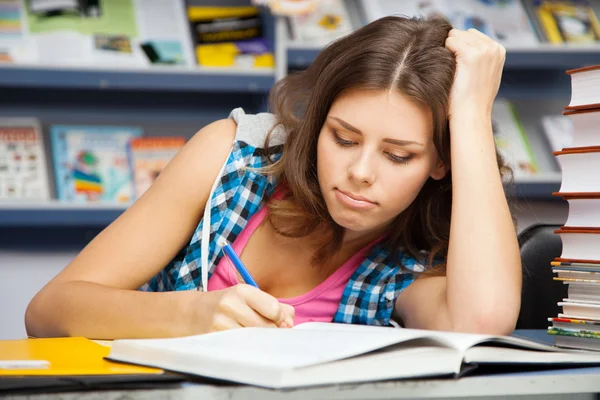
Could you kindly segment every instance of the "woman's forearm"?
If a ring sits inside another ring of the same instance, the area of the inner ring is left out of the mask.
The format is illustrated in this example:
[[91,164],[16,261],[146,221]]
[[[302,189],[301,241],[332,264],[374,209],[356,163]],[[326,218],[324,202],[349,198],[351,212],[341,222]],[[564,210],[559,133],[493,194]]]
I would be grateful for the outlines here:
[[155,293],[118,289],[90,282],[75,281],[51,284],[40,292],[29,305],[25,319],[28,335],[38,337],[81,336],[96,339],[104,339],[146,337],[166,337],[190,335],[190,307],[192,296],[203,296],[198,292],[175,292]]
[[447,305],[454,326],[461,330],[499,332],[510,332],[514,327],[519,310],[521,290],[521,266],[518,242],[497,164],[490,116],[466,111],[463,115],[453,115],[451,121],[451,148],[453,192],[450,239],[447,263]]

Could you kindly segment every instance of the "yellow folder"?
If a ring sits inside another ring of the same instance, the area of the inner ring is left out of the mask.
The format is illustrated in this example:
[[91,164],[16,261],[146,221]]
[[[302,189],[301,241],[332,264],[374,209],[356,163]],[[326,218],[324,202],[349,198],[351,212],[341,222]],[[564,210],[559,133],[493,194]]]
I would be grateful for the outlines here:
[[12,340],[0,340],[0,377],[15,376],[59,376],[96,375],[163,374],[163,370],[113,362],[104,359],[108,354],[110,349],[85,338],[75,337],[71,338],[32,339]]

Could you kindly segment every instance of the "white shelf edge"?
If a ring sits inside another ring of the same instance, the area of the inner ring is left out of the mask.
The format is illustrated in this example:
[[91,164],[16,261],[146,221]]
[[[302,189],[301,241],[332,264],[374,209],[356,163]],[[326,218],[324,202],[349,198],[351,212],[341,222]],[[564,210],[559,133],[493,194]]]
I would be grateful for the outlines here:
[[75,71],[88,72],[128,73],[170,74],[209,75],[222,75],[226,76],[237,75],[262,76],[274,76],[275,71],[274,68],[260,67],[250,69],[235,67],[173,67],[159,66],[147,67],[115,66],[94,66],[78,65],[74,66],[15,63],[11,64],[0,64],[0,72],[4,69],[33,69],[42,71],[47,70],[71,72]]

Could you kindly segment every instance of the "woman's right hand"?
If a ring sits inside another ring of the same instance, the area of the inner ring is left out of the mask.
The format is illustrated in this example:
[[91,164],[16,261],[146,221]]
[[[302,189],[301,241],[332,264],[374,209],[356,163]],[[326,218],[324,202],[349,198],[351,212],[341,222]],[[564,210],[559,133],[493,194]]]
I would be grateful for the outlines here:
[[192,301],[193,325],[192,330],[197,333],[205,333],[243,327],[267,327],[292,328],[294,319],[295,311],[292,306],[281,303],[274,297],[252,286],[244,284],[239,284],[229,288],[203,293],[199,301]]

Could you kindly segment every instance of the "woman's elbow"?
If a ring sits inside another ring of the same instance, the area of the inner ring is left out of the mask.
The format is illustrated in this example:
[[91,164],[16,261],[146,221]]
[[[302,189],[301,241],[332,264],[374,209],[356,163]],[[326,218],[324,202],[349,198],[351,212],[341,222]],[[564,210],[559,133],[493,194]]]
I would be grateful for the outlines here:
[[455,323],[455,331],[492,335],[509,335],[514,331],[518,317],[520,306],[514,304],[510,305],[505,304],[498,306],[484,307],[480,307],[478,311],[473,315],[463,317],[460,322]]
[[51,305],[51,288],[45,287],[32,298],[26,309],[24,317],[25,328],[28,336],[35,337],[65,336],[63,335],[59,335],[52,331],[51,323],[49,324],[56,316],[51,312],[57,308]]
[[38,299],[39,293],[31,299],[26,309],[24,317],[25,328],[28,336],[33,337],[43,337],[40,320],[40,315],[43,315],[43,310],[40,310],[41,306],[41,302]]

